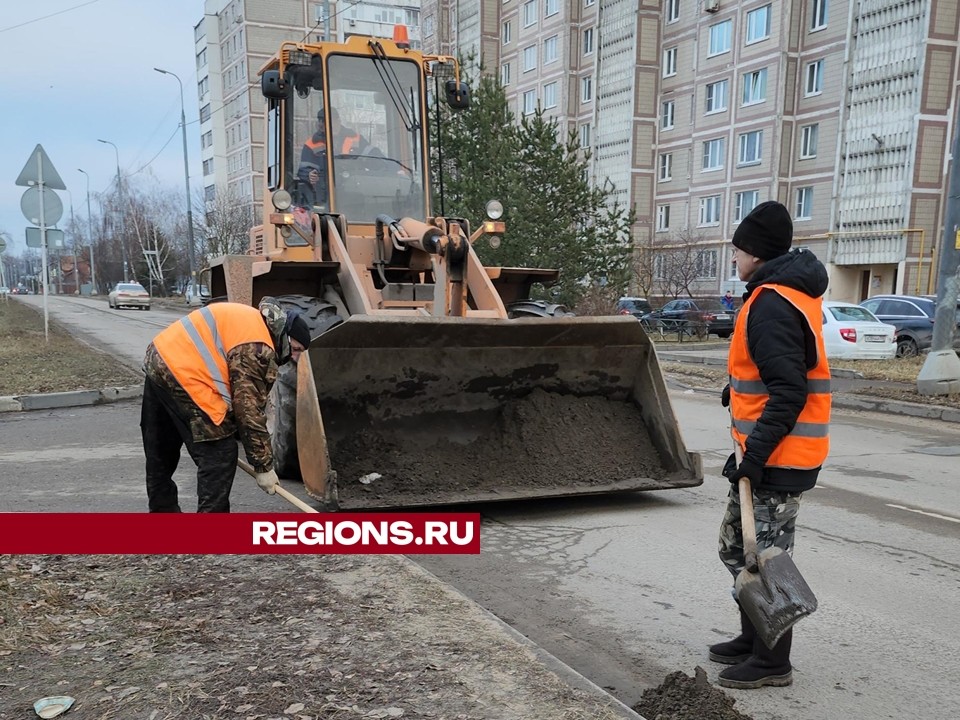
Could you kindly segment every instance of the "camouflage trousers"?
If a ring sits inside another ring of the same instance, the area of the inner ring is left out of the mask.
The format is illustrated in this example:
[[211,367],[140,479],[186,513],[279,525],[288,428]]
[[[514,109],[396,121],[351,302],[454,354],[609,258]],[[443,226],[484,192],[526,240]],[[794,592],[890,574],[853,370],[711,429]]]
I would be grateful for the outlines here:
[[[785,492],[765,490],[753,490],[753,496],[758,552],[775,545],[792,556],[795,535],[796,520],[800,507],[802,492]],[[741,507],[737,484],[731,484],[726,511],[721,525],[719,539],[719,555],[721,560],[735,578],[745,566],[742,534]]]

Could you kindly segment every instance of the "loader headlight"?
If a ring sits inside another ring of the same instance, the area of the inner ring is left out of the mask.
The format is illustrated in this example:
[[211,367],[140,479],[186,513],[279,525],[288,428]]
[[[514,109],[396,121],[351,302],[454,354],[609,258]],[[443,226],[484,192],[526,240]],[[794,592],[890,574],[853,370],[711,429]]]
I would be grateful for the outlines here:
[[491,200],[486,204],[485,208],[487,216],[492,220],[499,220],[503,215],[504,209],[502,204],[497,200]]
[[282,188],[273,193],[271,200],[275,208],[280,211],[284,211],[290,208],[292,204],[292,198],[290,193]]

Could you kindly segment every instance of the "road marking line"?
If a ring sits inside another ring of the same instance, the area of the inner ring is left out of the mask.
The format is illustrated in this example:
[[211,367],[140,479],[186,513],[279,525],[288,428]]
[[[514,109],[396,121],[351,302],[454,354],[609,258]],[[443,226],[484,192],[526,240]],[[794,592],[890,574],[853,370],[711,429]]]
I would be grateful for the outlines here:
[[888,502],[887,506],[895,509],[899,509],[935,518],[949,521],[957,523],[960,523],[960,519],[935,513],[924,511],[895,504],[889,504]]

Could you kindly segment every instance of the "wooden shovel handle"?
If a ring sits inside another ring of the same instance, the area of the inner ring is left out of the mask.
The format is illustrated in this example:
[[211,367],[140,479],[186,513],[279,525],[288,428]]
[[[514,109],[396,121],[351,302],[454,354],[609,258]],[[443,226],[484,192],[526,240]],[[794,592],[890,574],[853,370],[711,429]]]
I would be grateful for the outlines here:
[[[282,487],[278,485],[275,489],[278,495],[292,504],[300,510],[307,513],[319,513],[319,511],[301,500],[293,494]],[[248,473],[251,477],[255,477],[256,473],[250,464],[238,458],[238,467]]]
[[[744,477],[739,480],[738,486],[741,512],[742,537],[744,546],[745,568],[751,572],[757,572],[758,568],[757,555],[757,543],[756,528],[752,498],[752,491],[749,479]],[[738,466],[743,462],[743,454],[739,444],[735,442],[735,454]]]

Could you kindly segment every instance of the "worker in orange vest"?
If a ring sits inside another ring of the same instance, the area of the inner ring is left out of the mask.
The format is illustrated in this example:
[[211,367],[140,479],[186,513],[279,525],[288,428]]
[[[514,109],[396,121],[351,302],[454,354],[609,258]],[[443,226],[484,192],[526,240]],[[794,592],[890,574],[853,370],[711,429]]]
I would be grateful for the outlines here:
[[[317,115],[317,130],[304,144],[301,151],[300,161],[297,173],[304,200],[309,205],[328,205],[327,150],[325,114],[322,106]],[[336,108],[331,108],[330,115],[332,130],[334,139],[332,145],[335,155],[358,155],[363,153],[370,147],[368,141],[356,131],[341,124],[339,112]]]
[[[739,278],[747,283],[743,305],[736,318],[728,359],[729,385],[724,389],[721,402],[731,410],[731,435],[743,454],[740,463],[732,453],[722,473],[732,482],[719,538],[719,556],[735,579],[745,566],[738,484],[740,478],[749,478],[754,502],[758,552],[773,545],[792,555],[796,521],[803,492],[813,488],[829,451],[830,377],[822,333],[822,297],[829,281],[824,265],[808,250],[792,250],[792,222],[786,207],[771,200],[755,207],[738,227],[733,236],[734,258]],[[792,681],[791,651],[792,629],[787,631],[773,649],[767,648],[741,607],[741,635],[730,641],[710,646],[709,659],[732,666],[719,674],[720,686],[743,689],[789,685]]]
[[148,347],[144,363],[145,378],[141,414],[141,426],[146,463],[146,484],[149,512],[181,512],[174,475],[180,459],[181,448],[184,444],[197,467],[198,512],[230,512],[229,498],[238,460],[237,437],[241,442],[260,488],[273,495],[278,484],[265,414],[268,395],[276,379],[279,366],[289,361],[296,362],[311,340],[309,327],[297,311],[284,311],[273,298],[265,298],[257,308],[237,303],[213,303],[194,311],[159,333]]

